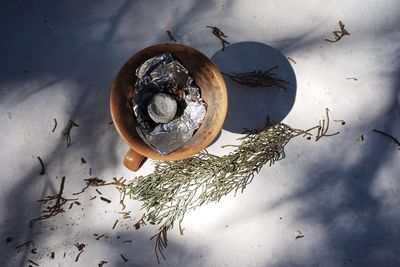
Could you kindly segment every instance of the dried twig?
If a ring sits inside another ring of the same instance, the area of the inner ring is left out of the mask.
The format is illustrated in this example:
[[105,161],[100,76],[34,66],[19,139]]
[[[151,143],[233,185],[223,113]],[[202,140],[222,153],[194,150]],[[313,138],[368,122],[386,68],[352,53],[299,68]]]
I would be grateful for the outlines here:
[[[86,186],[79,192],[75,193],[73,193],[73,195],[77,195],[82,193],[90,186],[96,186],[107,185],[105,181],[96,177],[92,178],[88,178],[83,180],[86,182]],[[110,184],[112,183],[107,183]]]
[[371,130],[373,131],[380,134],[384,136],[391,142],[396,145],[397,145],[397,149],[400,150],[400,143],[396,138],[389,134],[379,130],[375,129]]
[[173,37],[171,32],[168,30],[166,32],[170,40],[170,41],[177,42],[177,40]]
[[41,171],[40,169],[39,175],[44,175],[46,171],[45,166],[41,158],[38,156],[37,159],[39,160],[41,167]]
[[54,120],[54,126],[52,130],[53,133],[55,131],[57,126],[57,121],[55,117]]
[[57,215],[58,214],[64,212],[63,206],[68,202],[71,201],[75,201],[79,199],[67,199],[62,196],[64,188],[65,179],[65,175],[62,179],[60,186],[59,193],[55,195],[44,197],[46,198],[37,201],[37,202],[41,202],[44,204],[51,203],[55,203],[52,205],[46,206],[46,209],[42,211],[43,215],[30,221],[30,227],[32,227],[36,221],[41,220],[47,219]]
[[327,137],[336,135],[340,133],[341,132],[336,132],[332,134],[327,134],[327,133],[329,129],[330,121],[329,114],[329,110],[330,109],[326,108],[326,120],[324,119],[319,121],[318,132],[316,136],[315,142],[321,139],[323,137]]
[[140,227],[146,225],[145,218],[146,214],[144,213],[140,219],[133,225],[136,230],[140,229]]
[[288,89],[289,82],[286,81],[280,78],[275,74],[270,72],[273,70],[278,68],[280,66],[275,66],[265,71],[257,70],[252,71],[233,75],[222,73],[223,75],[227,76],[232,80],[240,84],[245,85],[251,87],[259,87],[263,86],[267,87],[271,87],[275,86],[285,91]]
[[229,36],[227,36],[218,28],[214,26],[205,26],[208,28],[212,29],[212,33],[221,41],[222,45],[222,52],[225,48],[225,44],[229,44],[229,42],[223,38],[227,38]]
[[343,21],[339,21],[339,25],[340,29],[339,31],[334,31],[332,32],[335,38],[335,40],[325,39],[325,41],[332,42],[338,42],[342,37],[346,35],[350,35],[350,34],[344,27],[346,26],[341,22]]
[[63,135],[66,136],[66,144],[68,148],[71,144],[72,139],[71,138],[71,131],[73,127],[79,127],[79,125],[73,121],[71,120],[69,121],[69,125]]
[[163,253],[163,251],[167,246],[167,241],[168,243],[167,236],[167,230],[165,226],[159,229],[160,231],[155,235],[150,238],[151,240],[155,238],[156,239],[155,248],[155,252],[158,264],[159,262],[160,264],[159,255],[160,254],[163,258],[165,260],[167,259]]
[[346,80],[351,80],[358,81],[358,79],[354,77],[347,77]]

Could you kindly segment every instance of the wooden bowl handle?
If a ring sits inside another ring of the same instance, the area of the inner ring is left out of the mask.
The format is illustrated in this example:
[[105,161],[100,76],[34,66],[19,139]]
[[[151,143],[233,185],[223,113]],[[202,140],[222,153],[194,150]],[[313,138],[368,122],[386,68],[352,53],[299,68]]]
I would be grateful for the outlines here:
[[137,171],[144,163],[147,159],[148,158],[138,153],[131,149],[130,148],[125,157],[123,161],[124,166],[128,168],[129,170],[133,171]]

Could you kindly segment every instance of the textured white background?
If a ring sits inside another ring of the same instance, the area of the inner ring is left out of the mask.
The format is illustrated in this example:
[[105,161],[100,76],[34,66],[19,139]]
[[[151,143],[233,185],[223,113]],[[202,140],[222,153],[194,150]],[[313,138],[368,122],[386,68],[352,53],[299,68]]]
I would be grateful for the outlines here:
[[[184,221],[185,233],[183,237],[176,231],[169,233],[169,245],[166,251],[167,261],[161,261],[162,266],[400,266],[400,153],[393,144],[370,130],[378,128],[400,138],[400,62],[400,4],[398,0],[376,1],[182,1],[48,1],[2,0],[0,7],[0,264],[6,266],[29,266],[28,258],[44,266],[96,266],[102,260],[109,261],[105,266],[157,266],[150,237],[156,232],[156,227],[148,226],[135,232],[131,224],[141,216],[140,203],[127,201],[133,220],[123,220],[119,213],[118,192],[111,188],[100,188],[104,196],[112,200],[111,204],[89,198],[98,194],[92,189],[79,196],[82,206],[69,209],[62,215],[29,228],[29,220],[40,215],[41,206],[36,200],[57,192],[61,176],[66,176],[65,196],[82,189],[91,167],[94,176],[109,180],[113,177],[135,178],[120,163],[127,149],[111,125],[108,102],[112,81],[120,67],[132,54],[149,45],[169,41],[165,31],[170,29],[179,42],[197,48],[215,61],[222,70],[238,71],[248,57],[240,53],[240,42],[263,43],[294,59],[298,64],[292,63],[298,89],[287,94],[295,97],[280,119],[294,127],[309,128],[323,118],[325,107],[330,108],[333,119],[345,119],[346,125],[332,123],[332,130],[340,131],[340,135],[315,142],[300,138],[292,141],[286,148],[286,158],[271,167],[264,167],[242,194],[226,197],[219,203],[205,206],[189,214]],[[238,94],[233,83],[227,81],[234,105],[230,106],[230,121],[236,128],[224,127],[219,139],[208,149],[222,155],[221,145],[235,143],[240,126],[260,127],[266,114],[260,114],[264,107],[255,107],[264,104],[279,110],[279,103],[257,92]],[[233,65],[220,50],[220,43],[210,32],[206,25],[217,25],[227,34],[232,46],[225,51],[233,54],[237,63]],[[323,40],[329,37],[341,19],[351,34],[335,44]],[[72,146],[67,149],[62,135],[70,118],[81,126],[72,130]],[[32,254],[28,248],[15,250],[15,246],[32,239],[39,254]],[[87,245],[78,263],[74,262],[77,242]],[[37,175],[39,168],[37,155],[45,161],[48,170],[44,176]],[[139,173],[144,174],[151,171],[153,164],[149,160]],[[276,58],[265,57],[258,59],[269,67]],[[96,241],[93,233],[105,234],[109,237]],[[53,118],[58,120],[57,130],[52,134]],[[125,264],[120,256],[121,252],[130,260]],[[297,231],[301,231],[305,237],[296,240]],[[284,93],[272,93],[282,101]],[[120,222],[115,229],[110,229],[117,218]],[[362,143],[355,140],[362,134],[365,139]],[[89,163],[80,166],[81,156]],[[53,250],[56,258],[50,261],[49,255]],[[6,237],[14,237],[11,243],[6,242]],[[355,76],[359,81],[347,79]]]

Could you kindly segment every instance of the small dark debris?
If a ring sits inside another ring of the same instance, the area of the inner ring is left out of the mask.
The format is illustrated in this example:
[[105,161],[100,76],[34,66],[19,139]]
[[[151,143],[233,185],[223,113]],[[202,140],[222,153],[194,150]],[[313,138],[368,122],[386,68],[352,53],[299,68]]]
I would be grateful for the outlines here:
[[94,200],[97,196],[94,196],[90,198],[90,200]]
[[103,194],[97,189],[95,189],[98,194],[101,195]]
[[106,261],[101,261],[98,265],[98,267],[102,267],[103,265],[109,263]]
[[64,252],[63,257],[64,259],[66,255],[66,252]]
[[307,137],[307,140],[311,140],[311,137]]
[[364,141],[364,137],[362,133],[357,139],[357,141],[361,142]]
[[55,252],[51,252],[50,257],[50,259],[54,259],[55,257]]
[[131,240],[126,240],[121,243],[131,243],[133,241]]
[[6,240],[7,243],[9,243],[13,241],[13,238],[11,237],[7,237]]
[[89,174],[91,177],[92,173],[92,168],[90,168],[89,170]]
[[82,156],[81,160],[81,164],[86,164],[87,162],[86,161]]
[[296,240],[304,237],[304,235],[300,234],[295,237]]
[[78,244],[80,243],[76,243],[75,246],[78,250],[78,251],[82,251],[83,249],[86,245],[84,243]]
[[24,71],[23,69],[23,73],[28,73],[29,71],[29,69],[25,69]]
[[32,248],[30,252],[33,254],[37,254],[37,248]]
[[110,120],[109,125],[112,125],[113,123],[113,121],[111,121]]

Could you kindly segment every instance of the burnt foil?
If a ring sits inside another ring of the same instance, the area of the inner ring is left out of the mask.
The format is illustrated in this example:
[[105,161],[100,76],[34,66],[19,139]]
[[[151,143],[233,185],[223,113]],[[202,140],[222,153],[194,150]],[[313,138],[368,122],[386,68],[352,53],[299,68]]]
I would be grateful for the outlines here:
[[[133,110],[138,125],[136,129],[143,141],[160,154],[165,155],[181,147],[192,137],[195,130],[199,128],[206,114],[206,104],[201,97],[199,88],[193,84],[193,79],[185,67],[169,53],[165,53],[149,59],[146,61],[137,69],[135,74],[137,78],[133,98]],[[178,110],[173,120],[167,123],[155,123],[148,114],[147,110],[147,106],[154,95],[160,93],[165,93],[171,95],[177,102],[178,106]]]

